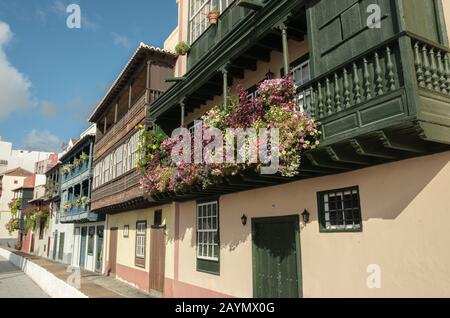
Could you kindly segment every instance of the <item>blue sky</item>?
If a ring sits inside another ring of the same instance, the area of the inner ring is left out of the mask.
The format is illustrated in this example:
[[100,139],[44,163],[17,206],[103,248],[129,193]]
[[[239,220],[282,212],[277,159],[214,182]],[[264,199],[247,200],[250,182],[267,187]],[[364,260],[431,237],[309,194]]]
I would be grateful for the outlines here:
[[[0,0],[0,136],[5,140],[14,142],[14,148],[22,148],[57,151],[63,142],[67,142],[70,137],[76,137],[88,127],[87,118],[137,47],[141,41],[154,46],[162,46],[165,39],[177,25],[177,6],[175,0],[130,0],[126,1],[110,0],[42,0],[38,1],[26,0]],[[69,29],[65,23],[69,15],[66,11],[67,6],[73,3],[81,7],[81,29]]]

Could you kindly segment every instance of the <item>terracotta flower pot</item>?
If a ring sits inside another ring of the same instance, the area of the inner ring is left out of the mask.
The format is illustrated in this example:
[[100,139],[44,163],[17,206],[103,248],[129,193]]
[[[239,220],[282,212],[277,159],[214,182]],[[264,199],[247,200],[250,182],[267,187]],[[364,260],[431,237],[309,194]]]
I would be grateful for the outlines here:
[[218,21],[219,15],[219,13],[217,12],[210,12],[208,15],[209,21],[211,24],[216,25]]

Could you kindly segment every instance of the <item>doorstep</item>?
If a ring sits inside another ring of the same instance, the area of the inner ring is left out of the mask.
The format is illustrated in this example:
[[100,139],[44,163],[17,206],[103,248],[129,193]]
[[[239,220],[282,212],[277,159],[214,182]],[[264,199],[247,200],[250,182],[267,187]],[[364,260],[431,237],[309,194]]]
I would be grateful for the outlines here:
[[[83,270],[81,272],[80,285],[82,287],[78,290],[89,298],[153,298],[156,296],[147,294],[133,287],[114,278]],[[10,252],[22,257],[46,270],[64,282],[73,274],[71,272],[67,272],[68,265],[61,264],[47,259],[23,253],[16,250],[8,249]]]

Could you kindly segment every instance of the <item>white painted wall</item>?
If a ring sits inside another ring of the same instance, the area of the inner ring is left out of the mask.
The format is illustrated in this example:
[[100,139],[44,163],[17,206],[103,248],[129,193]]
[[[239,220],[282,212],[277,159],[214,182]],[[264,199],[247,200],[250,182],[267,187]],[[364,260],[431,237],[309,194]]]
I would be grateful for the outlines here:
[[[57,232],[58,234],[56,246],[56,257],[55,261],[60,262],[64,264],[71,264],[73,257],[74,235],[74,224],[61,224],[57,219],[56,206],[53,202],[50,208],[52,212],[52,218],[50,222],[50,234],[51,238],[49,258],[53,260],[54,245],[55,239],[55,233]],[[63,253],[63,259],[59,261],[58,257],[60,238],[60,233],[65,233],[65,239]]]
[[2,181],[2,194],[0,198],[0,239],[8,239],[17,237],[17,231],[11,234],[5,229],[5,225],[8,223],[11,218],[11,214],[8,205],[13,198],[13,194],[12,190],[13,190],[22,186],[25,179],[25,177],[11,176],[3,176]]
[[35,163],[39,161],[48,159],[51,153],[45,152],[34,151],[20,150],[14,150],[12,142],[2,141],[0,137],[0,160],[4,160],[8,161],[8,165],[6,169],[9,170],[14,169],[20,167],[31,172],[35,170]]
[[26,259],[7,250],[0,248],[0,256],[1,256],[7,259],[13,264],[18,267],[28,276],[49,296],[55,298],[89,298],[77,289],[66,282],[61,280],[51,273],[31,261]]

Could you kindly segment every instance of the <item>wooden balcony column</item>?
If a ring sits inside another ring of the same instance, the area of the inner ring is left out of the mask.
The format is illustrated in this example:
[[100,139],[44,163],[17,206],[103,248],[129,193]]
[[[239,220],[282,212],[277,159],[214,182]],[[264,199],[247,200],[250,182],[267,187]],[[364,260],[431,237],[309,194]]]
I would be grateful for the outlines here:
[[221,70],[223,77],[223,95],[224,107],[225,111],[227,109],[228,91],[228,71],[226,66],[221,69]]
[[116,124],[118,120],[118,103],[116,103],[115,106],[114,122],[114,124]]
[[132,83],[130,83],[129,88],[128,104],[128,110],[130,110],[132,106],[131,104],[132,102]]
[[288,41],[287,28],[286,23],[283,23],[279,25],[282,33],[282,39],[283,57],[284,69],[286,74],[290,73],[289,72],[289,60]]
[[181,111],[181,127],[184,127],[185,125],[185,99],[182,99],[180,103]]
[[94,146],[94,142],[91,142],[90,145],[89,156],[90,156],[88,164],[88,169],[91,170],[93,165],[93,160]]
[[105,116],[104,121],[103,134],[106,134],[107,128],[107,116]]
[[152,63],[150,59],[147,60],[146,77],[146,103],[147,105],[151,103],[150,93],[151,75],[151,69]]

